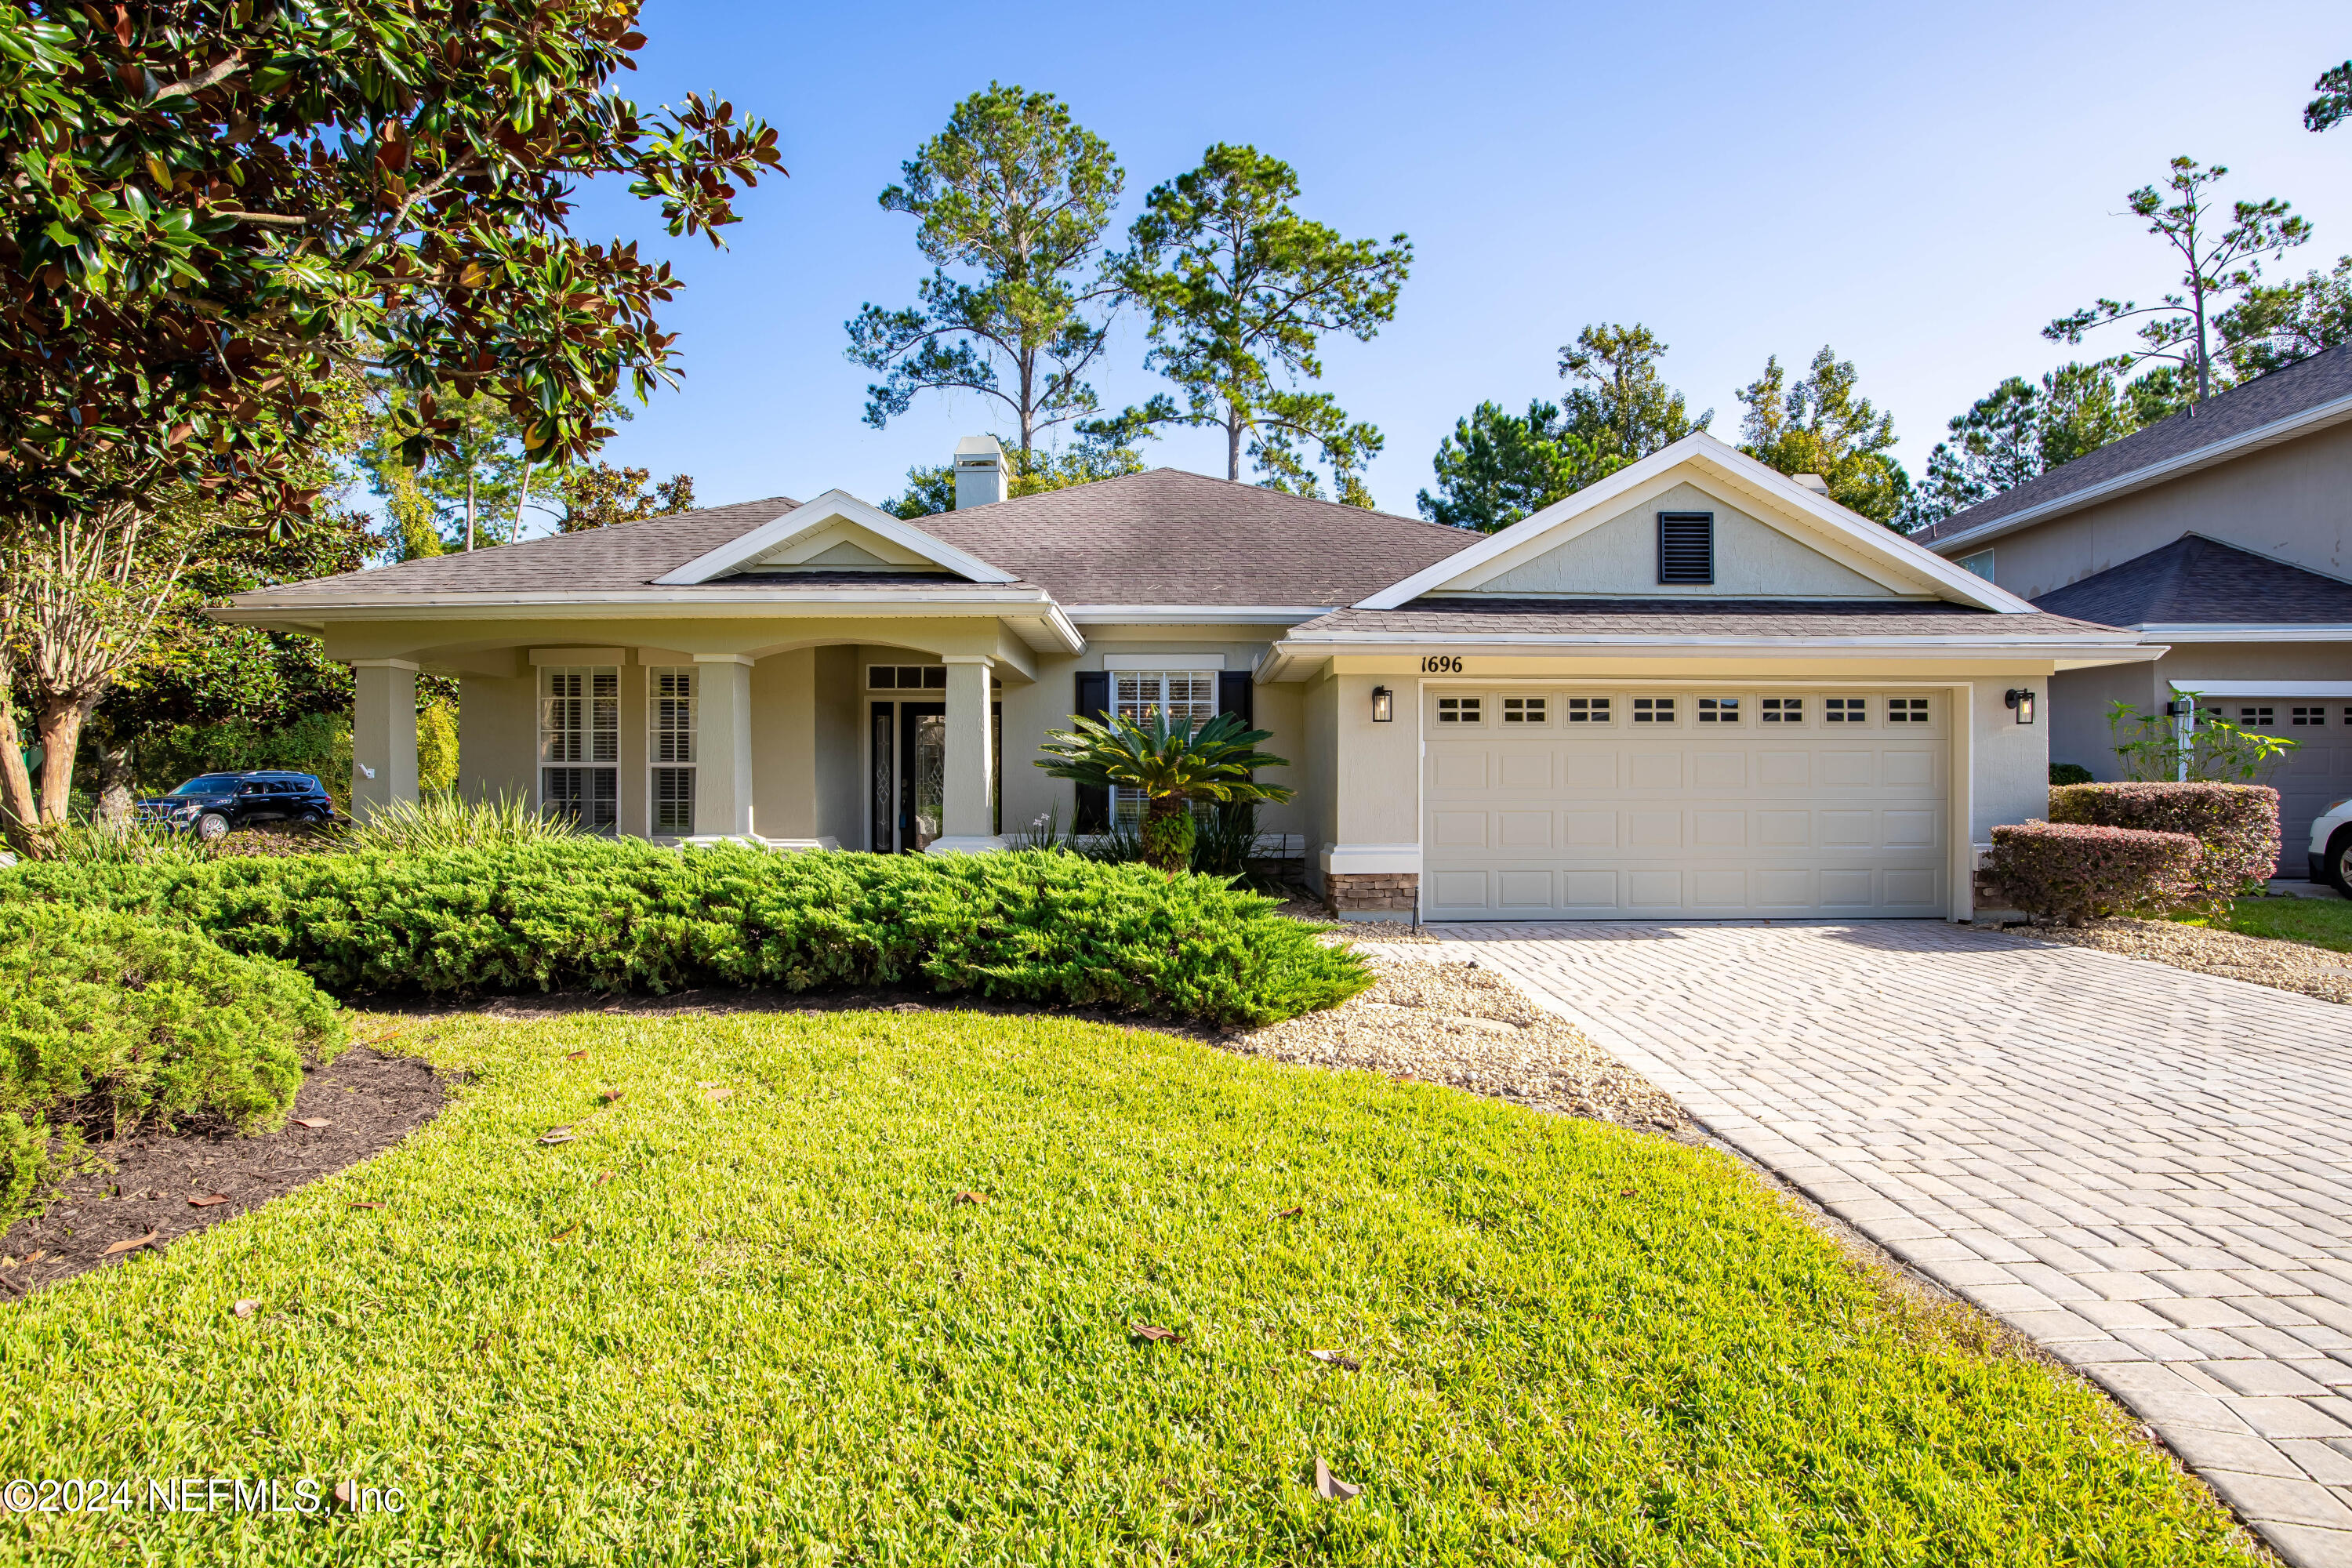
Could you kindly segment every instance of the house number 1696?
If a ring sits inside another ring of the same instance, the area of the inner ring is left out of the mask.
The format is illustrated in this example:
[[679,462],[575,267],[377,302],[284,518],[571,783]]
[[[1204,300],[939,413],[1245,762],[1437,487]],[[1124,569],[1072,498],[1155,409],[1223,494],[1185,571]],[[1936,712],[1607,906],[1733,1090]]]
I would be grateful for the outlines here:
[[1422,658],[1420,668],[1423,673],[1459,674],[1463,669],[1463,659],[1457,656],[1428,656]]

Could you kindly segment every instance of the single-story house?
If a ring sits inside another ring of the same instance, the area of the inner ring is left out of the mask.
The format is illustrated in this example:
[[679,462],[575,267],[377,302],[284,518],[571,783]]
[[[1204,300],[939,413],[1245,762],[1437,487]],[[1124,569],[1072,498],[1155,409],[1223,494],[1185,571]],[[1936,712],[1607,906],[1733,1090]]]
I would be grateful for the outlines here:
[[2062,671],[2050,684],[2051,760],[2081,764],[2102,781],[2122,776],[2109,726],[2114,703],[2192,726],[2203,713],[2299,742],[2268,780],[2281,791],[2284,872],[2301,878],[2310,822],[2330,804],[2352,795],[2352,348],[2335,348],[2244,384],[1962,511],[1914,536],[1921,543],[2051,613],[2136,630],[2167,650],[2157,660]]
[[1078,712],[1245,713],[1267,731],[1295,799],[1263,814],[1339,912],[1372,918],[1512,919],[1969,916],[1972,857],[1993,826],[2042,814],[2048,755],[2037,707],[2061,673],[2158,658],[2138,635],[2044,611],[1700,433],[1491,536],[1165,469],[1009,500],[1005,461],[992,440],[966,441],[957,454],[957,510],[908,522],[843,492],[750,502],[246,593],[217,612],[228,621],[314,633],[357,673],[354,795],[362,811],[416,791],[414,689],[420,670],[458,678],[462,790],[521,795],[602,830],[670,839],[719,835],[867,850],[989,850],[1042,817],[1088,829],[1136,802],[1084,799],[1033,764],[1045,734]]

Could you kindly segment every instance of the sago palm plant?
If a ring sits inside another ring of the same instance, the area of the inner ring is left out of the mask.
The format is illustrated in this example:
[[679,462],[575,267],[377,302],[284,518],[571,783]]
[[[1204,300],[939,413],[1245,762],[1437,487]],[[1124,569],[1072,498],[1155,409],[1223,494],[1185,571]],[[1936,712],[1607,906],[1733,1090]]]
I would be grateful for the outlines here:
[[1257,768],[1288,766],[1286,760],[1255,750],[1271,732],[1248,728],[1236,714],[1221,713],[1196,726],[1186,720],[1172,723],[1157,710],[1147,722],[1110,714],[1100,720],[1073,716],[1073,730],[1049,731],[1037,767],[1086,786],[1134,792],[1146,801],[1141,841],[1146,862],[1171,875],[1188,867],[1196,829],[1190,808],[1192,802],[1288,801],[1294,793],[1287,787],[1259,783],[1249,776]]

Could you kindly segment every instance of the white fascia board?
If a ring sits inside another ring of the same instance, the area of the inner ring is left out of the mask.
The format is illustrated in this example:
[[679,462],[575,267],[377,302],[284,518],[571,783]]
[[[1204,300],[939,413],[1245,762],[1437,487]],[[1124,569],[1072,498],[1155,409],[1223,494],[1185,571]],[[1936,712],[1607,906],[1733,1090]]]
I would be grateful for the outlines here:
[[2352,699],[2352,681],[2263,681],[2238,679],[2202,681],[2183,679],[2168,681],[2172,690],[2225,699],[2269,697],[2330,699]]
[[2352,416],[2352,395],[2326,403],[2204,447],[2148,465],[1938,540],[1928,547],[1940,554],[1990,542],[2032,524],[2292,438]]
[[297,620],[312,625],[345,621],[589,618],[707,618],[809,615],[921,616],[963,613],[1010,617],[1026,613],[1055,621],[1070,639],[1078,636],[1048,596],[1034,588],[994,589],[982,585],[958,584],[938,589],[838,587],[822,593],[711,587],[687,590],[405,595],[359,601],[341,599],[327,604],[243,595],[204,612],[208,617],[229,624],[265,624]]
[[1793,657],[1854,654],[1878,658],[1965,652],[2062,657],[2093,651],[2130,660],[2157,658],[2165,650],[2133,637],[2049,637],[2007,638],[1915,637],[1899,639],[1665,635],[1651,637],[1596,635],[1537,637],[1510,633],[1437,634],[1405,641],[1390,633],[1335,633],[1285,639],[1273,651],[1288,656],[1327,658],[1337,654],[1425,656],[1433,646],[1520,651],[1532,654],[1618,650],[1653,655],[1679,650],[1763,649]]
[[1503,530],[1487,536],[1416,574],[1359,602],[1354,607],[1390,610],[1457,581],[1477,568],[1612,505],[1686,463],[1710,469],[1784,508],[1864,556],[1891,563],[1898,571],[1933,583],[1949,600],[2006,614],[2035,613],[2031,605],[1900,535],[1842,507],[1701,430]]
[[1066,607],[1071,621],[1084,625],[1297,625],[1329,613],[1339,606],[1303,606],[1147,605],[1079,605]]
[[794,537],[843,518],[974,583],[1010,583],[1012,575],[846,492],[834,489],[739,536],[655,580],[660,586],[700,584],[750,563]]
[[2268,642],[2352,642],[2352,625],[2263,625],[2216,623],[2191,624],[2148,624],[2134,628],[2149,637],[2161,637],[2172,642],[2195,643]]

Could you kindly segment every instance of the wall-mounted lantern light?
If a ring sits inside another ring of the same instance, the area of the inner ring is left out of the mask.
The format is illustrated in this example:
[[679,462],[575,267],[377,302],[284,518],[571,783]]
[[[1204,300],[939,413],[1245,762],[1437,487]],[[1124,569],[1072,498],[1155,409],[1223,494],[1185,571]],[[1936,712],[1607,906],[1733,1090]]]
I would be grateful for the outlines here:
[[2197,710],[2193,700],[2185,698],[2170,700],[2165,706],[2166,716],[2178,719],[2192,717]]
[[1371,716],[1374,722],[1388,722],[1393,721],[1393,693],[1386,687],[1375,687],[1371,693]]
[[2035,723],[2036,694],[2032,689],[2011,689],[2005,694],[2005,705],[2014,711],[2016,722],[2022,726]]

